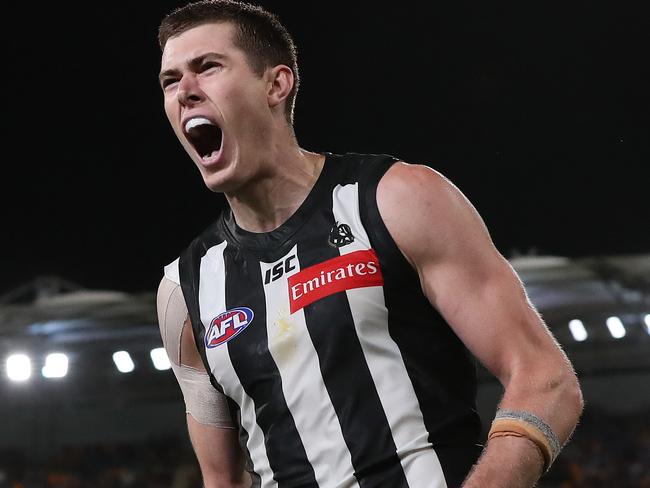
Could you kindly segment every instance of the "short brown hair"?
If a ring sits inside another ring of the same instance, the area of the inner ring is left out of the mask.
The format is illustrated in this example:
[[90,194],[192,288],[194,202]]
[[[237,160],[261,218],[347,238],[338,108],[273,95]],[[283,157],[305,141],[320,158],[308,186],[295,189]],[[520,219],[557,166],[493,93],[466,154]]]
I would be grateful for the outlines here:
[[292,125],[295,100],[299,86],[299,77],[296,48],[291,36],[275,15],[258,6],[233,0],[202,0],[188,4],[173,11],[164,18],[160,24],[158,36],[159,45],[162,50],[168,40],[191,28],[208,23],[230,22],[237,28],[233,41],[235,46],[243,51],[252,70],[261,77],[266,68],[282,64],[291,68],[294,76],[294,85],[286,100],[285,115],[288,122]]

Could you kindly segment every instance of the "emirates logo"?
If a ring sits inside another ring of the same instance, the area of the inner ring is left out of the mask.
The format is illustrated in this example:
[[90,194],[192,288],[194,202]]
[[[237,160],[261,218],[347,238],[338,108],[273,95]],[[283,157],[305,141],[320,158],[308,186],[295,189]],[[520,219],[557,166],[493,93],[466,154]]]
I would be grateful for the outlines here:
[[320,299],[342,291],[366,287],[381,286],[384,282],[380,267],[378,258],[372,249],[367,249],[354,252],[333,258],[295,273],[288,278],[288,288],[291,314]]

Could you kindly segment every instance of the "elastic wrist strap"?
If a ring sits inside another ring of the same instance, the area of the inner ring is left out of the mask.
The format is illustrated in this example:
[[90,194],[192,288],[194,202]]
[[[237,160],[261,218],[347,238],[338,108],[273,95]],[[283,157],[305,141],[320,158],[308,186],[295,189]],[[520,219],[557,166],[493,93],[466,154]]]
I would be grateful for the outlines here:
[[560,449],[558,438],[548,425],[539,418],[527,412],[520,412],[505,410],[500,410],[495,417],[488,435],[488,441],[494,437],[500,437],[508,435],[513,435],[526,437],[534,443],[540,450],[544,459],[544,473],[548,470],[555,459]]

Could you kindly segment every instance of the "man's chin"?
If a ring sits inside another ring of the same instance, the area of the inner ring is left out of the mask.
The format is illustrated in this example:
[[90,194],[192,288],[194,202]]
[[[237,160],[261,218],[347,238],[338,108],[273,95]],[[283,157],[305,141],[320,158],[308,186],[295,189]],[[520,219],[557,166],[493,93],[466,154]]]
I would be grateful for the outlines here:
[[219,174],[215,174],[203,175],[204,183],[209,190],[215,193],[230,193],[235,192],[239,185],[233,178],[229,177],[225,174],[227,172],[220,172]]

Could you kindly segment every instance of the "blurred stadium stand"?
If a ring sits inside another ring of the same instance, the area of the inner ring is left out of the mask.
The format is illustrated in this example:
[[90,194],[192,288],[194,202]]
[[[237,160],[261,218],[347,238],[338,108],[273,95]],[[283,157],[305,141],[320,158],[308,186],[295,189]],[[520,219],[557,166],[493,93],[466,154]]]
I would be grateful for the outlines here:
[[[182,400],[171,370],[157,370],[149,352],[161,346],[157,323],[154,292],[136,295],[113,291],[89,290],[55,277],[42,277],[0,297],[0,473],[0,488],[62,487],[151,487],[192,488],[202,486],[187,435]],[[573,362],[580,378],[587,406],[574,438],[539,487],[650,487],[650,254],[572,259],[554,256],[520,256],[509,260],[526,286],[528,295]],[[496,379],[479,366],[479,413],[488,427],[502,391]],[[41,372],[49,353],[64,353],[68,358],[67,374],[60,378],[45,378]],[[22,381],[10,380],[8,358],[18,352],[31,358],[31,377]],[[119,350],[127,351],[135,364],[131,373],[119,373],[112,355]]]

